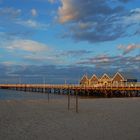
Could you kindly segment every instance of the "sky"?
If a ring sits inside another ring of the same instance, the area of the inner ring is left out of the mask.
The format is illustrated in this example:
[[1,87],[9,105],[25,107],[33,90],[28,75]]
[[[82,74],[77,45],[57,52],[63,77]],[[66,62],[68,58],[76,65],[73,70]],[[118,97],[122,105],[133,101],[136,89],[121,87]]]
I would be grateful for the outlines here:
[[20,81],[40,81],[44,76],[47,83],[63,83],[67,81],[67,83],[77,83],[84,73],[85,74],[92,75],[93,73],[97,74],[106,73],[114,73],[118,71],[133,74],[140,80],[140,0],[0,0],[0,72],[1,82],[8,77],[14,77],[11,79],[16,81],[20,76]]

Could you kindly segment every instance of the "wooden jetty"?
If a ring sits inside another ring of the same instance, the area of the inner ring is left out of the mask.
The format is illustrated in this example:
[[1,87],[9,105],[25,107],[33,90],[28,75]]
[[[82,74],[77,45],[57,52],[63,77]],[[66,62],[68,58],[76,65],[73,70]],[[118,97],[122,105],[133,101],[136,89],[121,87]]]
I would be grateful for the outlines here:
[[3,89],[10,89],[22,91],[38,92],[47,93],[67,94],[75,95],[88,96],[106,97],[140,97],[140,83],[138,82],[134,85],[132,85],[125,83],[125,85],[117,86],[112,85],[108,86],[96,86],[98,87],[92,86],[82,85],[76,84],[78,85],[74,84],[76,85],[68,84],[62,84],[58,85],[54,84],[0,84],[0,88]]

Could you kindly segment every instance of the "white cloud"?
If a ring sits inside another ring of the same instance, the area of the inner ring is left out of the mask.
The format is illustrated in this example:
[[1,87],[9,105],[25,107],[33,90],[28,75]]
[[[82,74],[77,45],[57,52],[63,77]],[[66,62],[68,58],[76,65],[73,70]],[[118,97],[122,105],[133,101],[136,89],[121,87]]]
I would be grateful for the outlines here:
[[111,61],[108,55],[104,54],[100,55],[99,55],[92,59],[91,58],[92,63],[106,63]]
[[140,55],[136,56],[135,60],[138,61],[140,61]]
[[39,56],[41,55],[28,55],[24,56],[24,59],[36,62],[49,62],[50,61],[51,62],[56,61],[56,58],[52,57],[54,56],[45,55]]
[[140,22],[140,8],[136,8],[136,9],[131,10],[129,15],[122,18],[124,19],[122,19],[123,23],[124,23],[128,25],[133,24],[139,24]]
[[12,7],[6,7],[4,8],[0,8],[0,16],[4,18],[5,19],[11,20],[12,18],[12,20],[18,18],[21,14],[22,10],[20,9],[16,9]]
[[9,43],[6,47],[7,49],[12,50],[20,50],[34,53],[37,52],[43,52],[48,50],[49,48],[47,45],[40,43],[36,41],[30,40],[25,40],[19,39],[21,40],[15,40],[11,42],[9,42]]
[[[33,40],[24,39],[20,39],[16,37],[10,38],[12,39],[7,38],[5,34],[1,32],[0,33],[0,38],[1,36],[0,44],[0,48],[9,54],[8,58],[12,61],[10,62],[5,62],[6,65],[11,64],[11,62],[13,62],[17,64],[33,64],[37,65],[44,64],[56,64],[61,63],[61,58],[56,57],[56,55],[58,52],[58,51],[53,49],[53,47],[43,43]],[[3,60],[7,60],[7,55],[1,53],[0,56]],[[5,36],[2,38],[3,34]],[[63,62],[65,61],[63,60],[62,60]]]
[[15,9],[11,7],[8,7],[4,8],[0,8],[0,15],[2,16],[14,18],[18,17],[21,13],[21,9]]
[[97,26],[97,23],[95,22],[80,22],[79,21],[78,26],[81,30],[89,30],[90,28],[90,31],[93,27]]
[[2,64],[6,66],[11,66],[17,63],[10,61],[3,61],[5,62],[1,62],[0,64]]
[[109,70],[114,69],[114,68],[118,70],[120,69],[124,71],[133,71],[134,73],[134,68],[138,73],[139,71],[139,65],[140,55],[130,56],[121,55],[123,56],[116,55],[116,56],[105,55],[103,54],[104,55],[95,56],[92,58],[93,57],[89,58],[88,58],[77,63],[78,64],[87,66],[91,65],[92,66],[96,69],[97,68],[102,68],[100,69],[104,68]]
[[125,55],[133,51],[134,50],[139,48],[140,50],[140,45],[132,44],[131,44],[127,46],[122,45],[118,46],[118,49],[123,51],[124,56]]
[[31,11],[30,11],[32,16],[34,17],[38,15],[38,13],[36,9],[31,9]]
[[140,13],[140,8],[136,8],[134,9],[133,9],[129,12],[134,13]]
[[61,0],[62,6],[58,8],[60,9],[58,10],[59,18],[59,22],[64,23],[72,20],[76,18],[77,18],[78,14],[78,10],[76,10],[73,3],[75,2],[72,0]]
[[25,21],[21,20],[17,20],[16,23],[24,26],[37,29],[41,29],[46,30],[47,29],[49,25],[47,24],[43,24],[38,22],[34,20],[33,20],[30,19]]
[[56,2],[56,0],[48,0],[48,2],[52,3],[52,4]]

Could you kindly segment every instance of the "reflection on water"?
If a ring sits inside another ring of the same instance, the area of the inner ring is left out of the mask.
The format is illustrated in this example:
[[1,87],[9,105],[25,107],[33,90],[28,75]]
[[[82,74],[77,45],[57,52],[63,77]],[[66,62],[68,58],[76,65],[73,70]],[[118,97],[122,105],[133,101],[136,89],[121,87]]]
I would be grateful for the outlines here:
[[[17,99],[21,100],[19,99],[48,99],[48,95],[47,93],[45,94],[46,93],[28,92],[20,91],[10,90],[0,89],[0,100],[8,100],[12,99],[11,100]],[[53,94],[49,94],[49,98],[51,99],[51,98],[55,99],[53,98],[65,98],[66,96],[55,95]]]

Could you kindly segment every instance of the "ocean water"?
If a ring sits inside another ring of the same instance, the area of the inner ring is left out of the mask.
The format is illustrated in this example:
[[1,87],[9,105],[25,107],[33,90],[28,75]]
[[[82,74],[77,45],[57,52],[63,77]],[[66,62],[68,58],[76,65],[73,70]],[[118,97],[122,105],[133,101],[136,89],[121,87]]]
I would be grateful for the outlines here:
[[[0,89],[0,100],[15,100],[19,99],[17,100],[28,99],[48,99],[48,94],[46,93],[32,92],[28,92],[20,91],[12,90]],[[53,94],[49,94],[49,99],[58,99],[67,97],[63,95],[60,96],[60,95]]]

